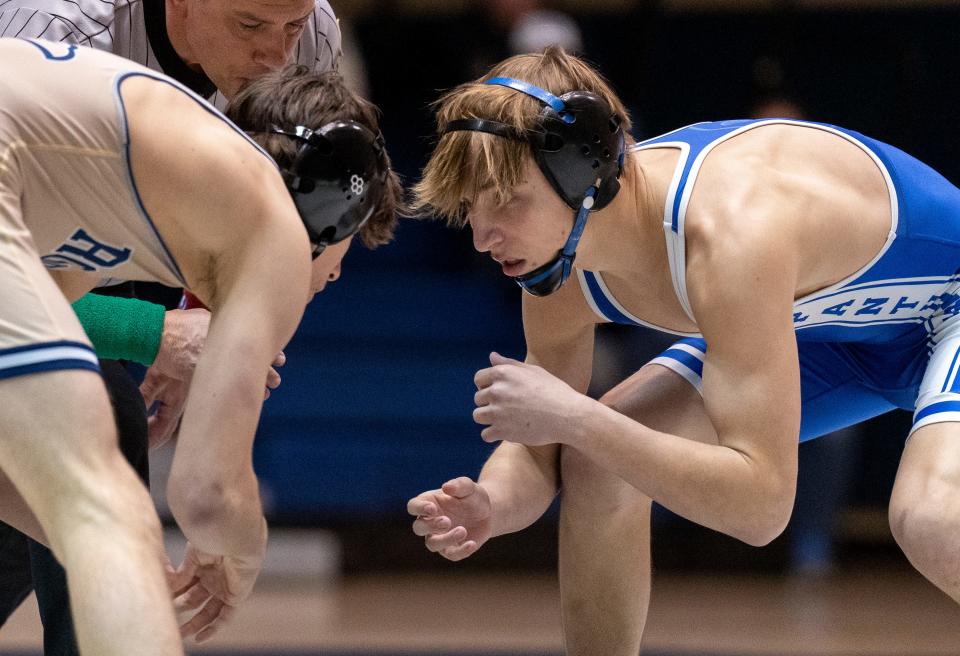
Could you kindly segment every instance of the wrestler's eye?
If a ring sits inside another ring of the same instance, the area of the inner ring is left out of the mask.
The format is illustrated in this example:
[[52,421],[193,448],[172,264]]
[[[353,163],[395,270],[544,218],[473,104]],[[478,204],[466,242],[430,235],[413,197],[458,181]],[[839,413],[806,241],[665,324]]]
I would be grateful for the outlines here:
[[254,31],[262,27],[263,23],[247,23],[241,21],[239,24],[242,30],[247,31]]
[[522,205],[523,199],[521,196],[515,193],[511,193],[504,198],[500,205],[500,209],[514,210]]

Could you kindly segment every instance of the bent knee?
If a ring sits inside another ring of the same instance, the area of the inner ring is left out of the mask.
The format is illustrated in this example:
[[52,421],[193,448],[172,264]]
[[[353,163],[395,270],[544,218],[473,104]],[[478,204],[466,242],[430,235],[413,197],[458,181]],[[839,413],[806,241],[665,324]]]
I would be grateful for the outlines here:
[[888,519],[891,531],[898,544],[906,551],[914,551],[925,549],[927,545],[937,542],[940,535],[946,528],[944,521],[944,509],[942,496],[927,488],[924,492],[911,494],[902,490],[895,490],[888,509]]
[[614,474],[604,469],[595,463],[581,451],[568,446],[561,446],[560,459],[560,469],[563,488],[591,488],[599,485],[612,486],[627,485],[625,481]]
[[931,472],[926,472],[926,476],[898,477],[891,499],[888,514],[891,531],[898,544],[910,558],[939,559],[947,555],[946,550],[955,551],[956,532],[960,519],[960,491],[952,480]]
[[960,523],[960,452],[960,424],[953,422],[927,424],[916,430],[908,441],[902,457],[888,511],[891,530],[898,543],[912,561],[919,559],[933,561],[960,557],[956,547],[956,536]]
[[591,512],[603,514],[621,511],[635,512],[650,507],[650,499],[618,476],[598,466],[580,451],[564,445],[561,449],[560,463],[563,503],[568,506],[574,505],[587,507]]

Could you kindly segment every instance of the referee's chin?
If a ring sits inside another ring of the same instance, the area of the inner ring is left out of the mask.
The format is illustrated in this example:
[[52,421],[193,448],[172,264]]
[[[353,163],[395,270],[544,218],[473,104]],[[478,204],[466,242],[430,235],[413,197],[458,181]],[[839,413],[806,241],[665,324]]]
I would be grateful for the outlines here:
[[242,89],[251,82],[252,78],[238,77],[231,80],[229,93],[228,91],[221,91],[226,97],[231,98]]

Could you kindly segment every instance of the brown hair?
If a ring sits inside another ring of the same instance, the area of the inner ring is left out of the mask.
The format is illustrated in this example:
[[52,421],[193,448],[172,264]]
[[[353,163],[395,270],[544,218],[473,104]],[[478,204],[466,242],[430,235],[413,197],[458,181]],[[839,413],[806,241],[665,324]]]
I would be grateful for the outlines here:
[[[448,92],[435,102],[438,131],[454,119],[477,118],[501,122],[524,131],[534,128],[543,106],[541,102],[525,94],[500,86],[483,84],[486,80],[496,77],[511,77],[537,86],[559,96],[573,90],[589,91],[605,99],[612,109],[621,119],[627,143],[632,143],[629,133],[631,125],[627,110],[602,76],[583,60],[567,53],[559,46],[550,46],[541,53],[516,55],[499,63],[480,79],[460,85]],[[533,156],[529,144],[482,132],[459,131],[442,135],[423,173],[421,181],[414,186],[413,210],[422,216],[431,213],[446,218],[451,225],[461,226],[466,223],[468,210],[482,190],[493,189],[498,202],[504,200],[510,189],[521,182],[524,159]]]
[[[302,65],[291,65],[282,70],[269,73],[250,82],[232,99],[225,112],[227,117],[252,136],[274,159],[281,168],[291,166],[299,148],[297,142],[287,137],[267,132],[272,125],[288,128],[299,125],[316,128],[336,120],[351,120],[359,122],[375,133],[379,132],[378,109],[351,91],[337,72],[316,73]],[[398,177],[391,167],[388,173],[385,192],[369,219],[360,230],[359,235],[365,245],[370,248],[385,244],[392,239],[397,222],[397,212],[404,212],[403,191]]]

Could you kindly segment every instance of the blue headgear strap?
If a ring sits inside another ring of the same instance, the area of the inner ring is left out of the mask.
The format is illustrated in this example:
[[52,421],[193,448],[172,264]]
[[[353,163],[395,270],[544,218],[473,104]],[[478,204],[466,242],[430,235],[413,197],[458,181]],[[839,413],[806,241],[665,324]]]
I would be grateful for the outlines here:
[[571,123],[575,122],[575,117],[565,111],[565,104],[561,99],[547,91],[531,84],[511,78],[501,77],[496,77],[488,80],[483,84],[504,86],[529,95],[539,100],[553,109],[561,116],[564,122]]
[[[543,292],[550,293],[563,284],[568,278],[571,273],[577,247],[584,231],[588,215],[593,205],[594,199],[598,190],[596,186],[591,186],[587,191],[581,206],[576,214],[574,226],[568,239],[555,260],[531,275],[516,277],[516,281],[520,287],[536,296],[546,295]],[[557,269],[562,267],[559,283],[549,291],[537,288],[548,278],[556,275]]]

